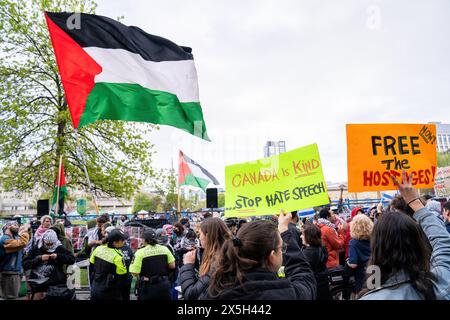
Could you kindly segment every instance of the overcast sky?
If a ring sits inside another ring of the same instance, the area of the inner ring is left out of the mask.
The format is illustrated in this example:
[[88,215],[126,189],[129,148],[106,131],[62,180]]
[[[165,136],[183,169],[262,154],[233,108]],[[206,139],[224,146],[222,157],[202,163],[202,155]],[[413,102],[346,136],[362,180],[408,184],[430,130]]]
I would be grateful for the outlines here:
[[244,1],[230,0],[160,0],[98,0],[97,14],[115,18],[123,15],[125,24],[138,26],[147,32],[167,38],[180,45],[192,47],[199,80],[200,98],[208,132],[212,142],[206,142],[177,129],[164,126],[150,137],[156,148],[155,167],[170,167],[172,158],[176,168],[179,149],[209,170],[223,183],[225,165],[263,158],[263,146],[267,140],[285,140],[288,150],[312,143],[318,143],[326,181],[347,181],[345,123],[425,123],[431,121],[450,122],[450,0],[413,1],[409,0],[384,1],[344,0],[301,1],[297,0]]

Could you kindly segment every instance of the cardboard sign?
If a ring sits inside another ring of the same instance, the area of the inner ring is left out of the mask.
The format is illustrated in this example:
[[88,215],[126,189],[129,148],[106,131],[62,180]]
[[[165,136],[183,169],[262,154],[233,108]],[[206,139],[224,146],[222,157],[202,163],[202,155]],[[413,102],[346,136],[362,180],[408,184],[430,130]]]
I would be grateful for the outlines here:
[[433,188],[437,162],[436,139],[436,126],[432,124],[349,124],[346,127],[347,133],[348,191],[353,192],[393,190],[397,189],[390,178],[391,174],[399,178],[403,169],[409,174],[414,173],[412,184],[417,188]]
[[328,204],[329,200],[322,170],[317,144],[313,144],[268,158],[261,159],[256,161],[232,165],[225,168],[226,191],[225,198],[225,217],[236,217],[278,214],[282,208],[286,212]]
[[442,168],[438,168],[437,171],[435,178],[435,185],[434,187],[436,196],[439,197],[449,197],[450,195],[450,167],[444,167]]

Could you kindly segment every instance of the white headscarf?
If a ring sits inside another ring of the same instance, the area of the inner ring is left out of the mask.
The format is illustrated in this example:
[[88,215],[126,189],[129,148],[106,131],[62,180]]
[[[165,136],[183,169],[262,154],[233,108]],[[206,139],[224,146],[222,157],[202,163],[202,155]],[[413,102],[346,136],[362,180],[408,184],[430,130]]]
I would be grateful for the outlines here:
[[14,225],[18,226],[17,227],[19,226],[18,222],[14,220],[15,221],[8,221],[2,228],[3,234],[5,233],[7,229]]
[[[56,232],[52,230],[47,230],[42,236],[42,237],[39,242],[38,247],[38,248],[42,248],[43,247],[46,251],[50,252],[54,252],[58,246],[62,245],[57,236]],[[49,242],[54,243],[50,247],[45,244]]]

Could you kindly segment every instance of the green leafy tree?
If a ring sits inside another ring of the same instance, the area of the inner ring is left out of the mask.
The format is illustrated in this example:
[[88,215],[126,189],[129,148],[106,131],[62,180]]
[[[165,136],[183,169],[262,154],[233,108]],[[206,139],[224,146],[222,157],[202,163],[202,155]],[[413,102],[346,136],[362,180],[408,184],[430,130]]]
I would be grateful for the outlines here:
[[170,211],[177,208],[178,197],[177,180],[177,175],[174,169],[163,169],[159,174],[160,179],[155,182],[154,186],[160,193],[163,196],[164,200],[162,207],[164,211]]
[[194,208],[198,205],[199,201],[199,197],[197,193],[193,196],[192,201],[192,208]]
[[[174,169],[163,169],[159,174],[160,179],[156,181],[153,185],[159,192],[163,196],[164,200],[162,207],[163,211],[168,211],[177,210],[178,204],[178,187],[177,180],[178,176]],[[190,199],[185,198],[183,192],[180,196],[180,206],[181,210],[194,210],[196,207],[196,202],[198,202],[198,198],[197,201],[194,196],[188,198]]]
[[180,204],[181,210],[193,210],[195,208],[194,203],[194,202],[192,199],[188,199],[183,196],[185,195],[181,195],[180,200]]
[[445,167],[450,166],[450,153],[448,152],[438,152],[437,157],[438,167]]
[[225,207],[225,193],[219,193],[218,196],[218,206],[219,208],[224,207]]
[[194,208],[194,210],[199,210],[205,208],[206,208],[206,200],[200,200]]
[[154,196],[144,193],[140,193],[135,196],[134,201],[134,205],[132,210],[135,214],[136,213],[142,210],[149,211],[158,211],[158,209],[162,203],[163,202],[161,197],[159,196]]
[[0,176],[4,190],[29,190],[38,186],[48,191],[53,188],[57,174],[60,154],[63,156],[66,176],[70,178],[71,184],[87,190],[87,184],[80,155],[77,151],[77,141],[84,152],[86,164],[94,192],[98,195],[117,197],[131,197],[147,179],[154,176],[151,164],[152,146],[146,137],[157,126],[117,121],[101,121],[78,130],[79,141],[74,131],[44,17],[44,11],[70,11],[94,13],[96,6],[94,0],[0,0]]

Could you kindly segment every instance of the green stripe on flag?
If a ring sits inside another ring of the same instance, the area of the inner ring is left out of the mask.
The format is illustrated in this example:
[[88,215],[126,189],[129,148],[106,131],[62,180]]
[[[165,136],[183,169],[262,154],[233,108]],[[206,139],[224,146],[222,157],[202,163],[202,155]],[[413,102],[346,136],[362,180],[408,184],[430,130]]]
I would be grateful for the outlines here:
[[[68,191],[66,186],[62,186],[61,188],[60,186],[59,200],[62,199],[63,199],[68,195]],[[57,193],[58,189],[56,186],[53,193],[52,202],[52,207],[55,206],[57,199]]]
[[137,84],[119,83],[110,83],[100,82],[95,84],[87,99],[85,110],[80,119],[79,128],[97,120],[116,120],[146,122],[157,124],[173,126],[182,129],[209,141],[206,130],[206,126],[203,117],[201,106],[199,102],[180,102],[176,95],[166,92],[148,89]]
[[181,184],[179,185],[188,185],[201,188],[204,191],[206,191],[206,188],[211,181],[196,177],[194,175],[190,174],[188,175],[186,175],[185,178],[184,182]]

